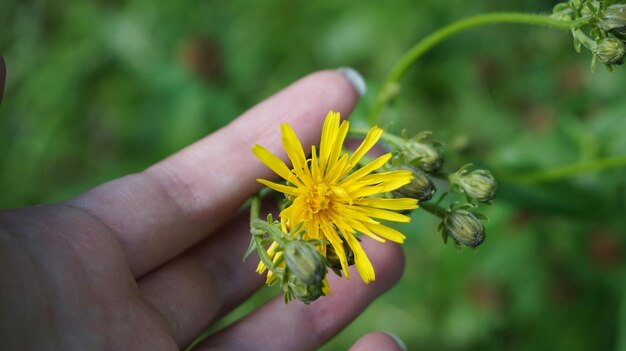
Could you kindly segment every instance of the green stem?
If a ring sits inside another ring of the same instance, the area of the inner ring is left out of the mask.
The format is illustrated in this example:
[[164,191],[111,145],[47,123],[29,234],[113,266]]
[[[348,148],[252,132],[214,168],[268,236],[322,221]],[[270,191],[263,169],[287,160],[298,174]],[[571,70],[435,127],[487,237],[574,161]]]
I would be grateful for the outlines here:
[[[405,140],[402,138],[390,133],[383,132],[380,139],[386,143],[398,149],[400,149],[403,147]],[[352,128],[349,132],[349,136],[360,137],[365,137],[368,133],[370,129],[362,128]]]
[[381,112],[383,108],[398,91],[398,82],[412,64],[419,58],[435,46],[453,35],[468,29],[481,26],[502,23],[514,23],[541,26],[559,29],[568,30],[574,29],[586,24],[589,20],[585,18],[572,21],[566,21],[553,18],[547,15],[507,12],[493,13],[482,14],[462,19],[443,27],[427,36],[414,45],[406,54],[399,59],[386,78],[378,95],[368,119],[371,125],[377,124]]
[[430,203],[425,202],[419,204],[420,208],[421,208],[434,215],[442,219],[444,218],[447,211],[445,209],[438,205]]
[[250,223],[252,224],[253,220],[259,218],[260,214],[260,204],[261,200],[259,192],[251,197],[250,208]]
[[613,168],[626,167],[626,155],[614,157],[596,160],[592,160],[571,165],[563,166],[520,175],[504,175],[504,178],[513,181],[521,183],[529,184],[546,182],[558,180],[571,177],[579,174],[594,171],[605,170]]
[[[269,232],[269,225],[264,221],[259,218],[260,214],[260,207],[261,201],[260,192],[251,197],[250,202],[250,218],[251,232],[253,232],[257,229],[262,229]],[[259,235],[253,235],[252,239],[258,253],[260,259],[267,268],[267,269],[276,273],[274,268],[274,264],[267,254],[267,252],[263,244],[263,238]],[[255,226],[260,226],[263,228],[252,228]]]

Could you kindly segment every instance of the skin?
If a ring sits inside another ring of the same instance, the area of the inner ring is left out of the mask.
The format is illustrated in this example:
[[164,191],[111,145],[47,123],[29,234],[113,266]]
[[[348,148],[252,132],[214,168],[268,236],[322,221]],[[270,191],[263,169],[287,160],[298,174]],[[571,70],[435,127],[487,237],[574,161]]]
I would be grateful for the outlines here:
[[[245,300],[263,284],[263,278],[254,273],[255,258],[242,263],[241,258],[249,242],[248,213],[238,212],[245,199],[260,188],[255,178],[271,178],[273,173],[252,155],[250,149],[256,142],[285,158],[280,142],[279,122],[289,122],[305,145],[317,144],[324,116],[331,108],[347,116],[359,98],[348,81],[335,71],[323,71],[309,75],[252,108],[230,124],[143,171],[111,181],[61,203],[0,212],[0,341],[4,350],[176,350],[186,346],[202,331]],[[332,294],[306,306],[299,302],[284,304],[280,295],[227,328],[212,335],[199,346],[198,350],[304,350],[317,348],[344,328],[371,302],[399,279],[404,261],[402,251],[393,243],[379,244],[364,238],[363,244],[376,269],[377,281],[368,285],[356,278],[349,280],[331,277]],[[368,334],[358,341],[350,350],[401,349],[386,334]],[[6,71],[2,60],[0,78],[3,84]]]

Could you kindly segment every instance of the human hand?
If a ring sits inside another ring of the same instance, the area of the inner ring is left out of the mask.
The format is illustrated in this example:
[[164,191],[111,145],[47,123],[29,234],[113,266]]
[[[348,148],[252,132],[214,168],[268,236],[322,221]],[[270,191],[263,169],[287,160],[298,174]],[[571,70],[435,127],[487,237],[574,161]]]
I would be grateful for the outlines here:
[[[56,204],[0,212],[0,339],[7,350],[101,350],[174,350],[185,347],[206,328],[244,301],[263,284],[263,278],[255,273],[255,260],[251,258],[244,264],[241,259],[250,239],[248,214],[236,212],[245,199],[261,187],[254,179],[271,177],[271,173],[249,150],[257,142],[277,155],[285,156],[280,144],[278,123],[289,122],[305,145],[317,143],[324,117],[330,108],[347,116],[359,97],[348,81],[337,72],[325,71],[307,76],[246,112],[232,123],[142,172],[108,182],[72,199]],[[364,237],[363,244],[378,273],[376,281],[366,286],[360,279],[347,280],[329,276],[332,293],[308,306],[296,301],[285,306],[281,295],[227,328],[209,337],[197,349],[266,350],[314,350],[345,327],[373,300],[399,280],[403,266],[403,255],[398,246],[388,243],[380,246]],[[384,333],[372,333],[363,337],[353,346],[353,350],[392,350],[401,348]]]

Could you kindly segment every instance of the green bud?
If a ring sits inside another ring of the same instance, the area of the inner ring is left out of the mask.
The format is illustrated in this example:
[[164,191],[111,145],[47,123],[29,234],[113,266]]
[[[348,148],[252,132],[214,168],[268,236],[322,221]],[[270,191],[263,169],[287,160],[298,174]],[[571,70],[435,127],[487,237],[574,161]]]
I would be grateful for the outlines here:
[[394,191],[393,194],[397,197],[407,197],[419,200],[419,202],[427,202],[433,197],[437,190],[435,186],[428,175],[419,169],[411,166],[402,166],[397,169],[404,170],[409,170],[412,172],[413,178],[410,183]]
[[622,38],[626,38],[626,4],[615,4],[611,5],[604,10],[601,18],[599,24],[603,30],[608,31],[617,36]]
[[621,64],[624,62],[624,58],[626,54],[626,48],[624,44],[620,39],[614,38],[606,38],[601,40],[597,46],[596,50],[596,54],[599,61],[605,64]]
[[583,18],[586,17],[596,17],[601,7],[601,4],[597,1],[585,1],[581,6],[580,10],[580,14]]
[[[330,267],[336,274],[341,275],[340,273],[342,268],[340,260],[333,246],[328,244],[326,254],[326,259]],[[348,266],[354,265],[355,261],[354,258],[354,254],[352,250],[348,244],[344,241],[342,245],[347,259]]]
[[284,251],[285,263],[290,272],[301,281],[308,284],[314,283],[322,280],[326,273],[326,268],[324,259],[315,246],[309,242],[301,240],[291,240],[285,246]]
[[288,274],[287,281],[283,288],[284,288],[285,292],[285,302],[289,302],[291,299],[295,298],[301,301],[307,305],[314,301],[323,295],[323,284],[322,280],[312,283],[306,283],[299,279],[293,274]]
[[443,164],[443,156],[439,149],[432,143],[427,142],[425,143],[414,138],[405,142],[404,149],[400,151],[401,157],[409,164],[415,166],[428,173],[436,172],[440,170]]
[[483,243],[485,238],[485,231],[483,226],[475,214],[464,209],[455,209],[447,212],[443,220],[443,230],[444,237],[451,236],[457,244],[459,244],[470,247],[476,247]]
[[497,187],[497,183],[490,171],[480,169],[467,173],[465,167],[450,176],[451,181],[459,186],[460,189],[470,198],[483,202],[490,203],[495,198]]

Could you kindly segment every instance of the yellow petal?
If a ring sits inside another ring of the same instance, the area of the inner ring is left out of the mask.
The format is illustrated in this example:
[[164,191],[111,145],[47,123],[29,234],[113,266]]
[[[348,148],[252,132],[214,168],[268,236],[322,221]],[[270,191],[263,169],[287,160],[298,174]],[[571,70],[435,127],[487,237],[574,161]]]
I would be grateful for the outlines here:
[[[278,246],[278,243],[274,242],[270,245],[270,246],[267,251],[268,256],[271,260],[274,257],[276,250]],[[261,274],[265,271],[267,267],[265,265],[261,260],[257,266],[256,273]]]
[[346,238],[348,244],[352,250],[354,254],[355,262],[358,272],[364,282],[367,284],[375,279],[375,273],[372,265],[370,261],[362,248],[361,244],[357,241],[355,237],[351,235],[347,235]]
[[256,157],[277,174],[286,180],[293,183],[297,185],[302,185],[302,183],[292,174],[290,170],[285,164],[282,160],[275,156],[266,149],[257,144],[253,146],[252,150]]
[[385,181],[383,182],[378,185],[382,190],[382,192],[389,192],[397,189],[409,183],[410,183],[411,179],[402,178],[398,178],[396,179]]
[[353,228],[377,241],[381,242],[381,243],[386,241],[386,240],[375,234],[370,230],[362,223],[358,221],[351,218],[346,218],[346,223],[350,225]]
[[339,113],[333,111],[329,111],[323,125],[320,143],[320,156],[319,154],[320,162],[320,169],[322,173],[325,171],[332,150],[335,143],[337,139],[337,134],[339,125],[340,117]]
[[381,223],[377,221],[356,210],[355,207],[357,206],[347,206],[344,210],[344,215],[360,222],[365,223],[378,224]]
[[324,296],[327,296],[331,294],[330,286],[329,285],[326,277],[325,277],[322,282],[323,284],[322,288],[322,292]]
[[317,156],[316,147],[312,145],[311,160],[310,159],[311,164],[310,169],[313,182],[317,183],[321,179],[321,175],[318,161]]
[[374,195],[379,194],[384,192],[382,187],[378,186],[367,186],[369,187],[364,187],[350,193],[353,197],[357,198]]
[[383,131],[378,126],[372,127],[361,144],[355,151],[350,158],[345,170],[344,169],[344,173],[356,165],[361,158],[374,146],[381,136]]
[[348,184],[352,182],[356,181],[375,170],[381,167],[388,162],[391,157],[391,153],[389,153],[379,157],[375,160],[369,163],[351,174],[342,181],[342,184]]
[[270,188],[279,192],[294,196],[298,194],[297,192],[297,188],[292,187],[280,184],[263,179],[257,179],[257,183],[258,182]]
[[409,182],[413,177],[410,171],[396,170],[394,171],[384,172],[380,172],[367,175],[358,180],[358,183],[365,185],[379,184],[386,181],[393,181],[401,179],[404,181]]
[[381,209],[365,207],[358,206],[354,206],[355,209],[360,212],[369,217],[398,222],[406,223],[410,222],[410,217],[396,212]]
[[355,205],[362,206],[372,207],[391,210],[410,210],[414,209],[418,207],[418,203],[416,199],[406,198],[386,199],[388,198],[362,198],[355,201]]
[[294,131],[287,123],[281,125],[283,147],[292,163],[293,171],[304,184],[308,185],[312,185],[312,182],[309,170],[307,166],[305,154],[301,144]]
[[339,160],[331,167],[327,171],[324,180],[326,182],[329,184],[333,184],[337,182],[345,173],[342,173],[344,168],[347,163],[349,156],[348,154],[343,154]]
[[329,161],[327,167],[329,169],[334,166],[336,162],[339,158],[344,142],[348,132],[349,126],[349,122],[345,120],[341,122],[341,124],[336,134],[335,133],[335,138],[332,149],[331,149],[329,157]]
[[341,239],[335,229],[330,226],[332,225],[326,225],[322,224],[321,229],[324,234],[325,238],[330,242],[334,249],[337,256],[340,260],[341,265],[346,279],[349,279],[349,275],[348,266],[346,255],[343,247],[343,243]]
[[369,224],[365,224],[368,228],[377,234],[391,241],[399,243],[403,243],[405,239],[405,235],[398,231],[394,229],[381,224],[371,224],[367,223]]

